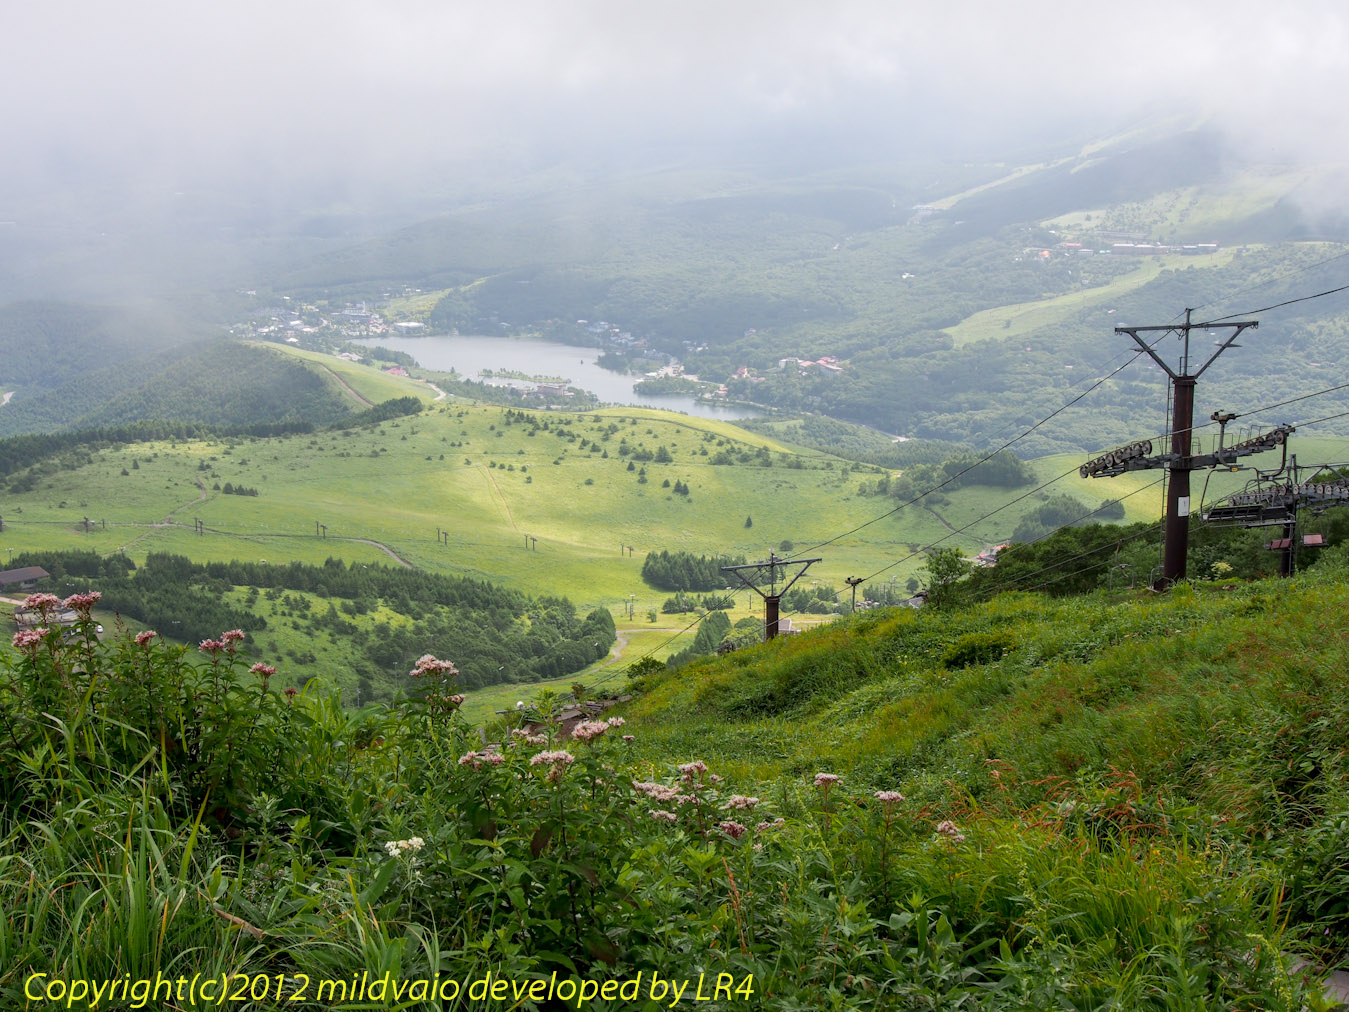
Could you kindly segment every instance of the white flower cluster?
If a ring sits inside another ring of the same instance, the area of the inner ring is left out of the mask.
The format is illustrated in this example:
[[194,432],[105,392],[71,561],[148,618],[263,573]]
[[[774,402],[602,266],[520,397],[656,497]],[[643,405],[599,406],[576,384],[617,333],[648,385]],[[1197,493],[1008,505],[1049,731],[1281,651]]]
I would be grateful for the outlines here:
[[424,840],[419,837],[413,837],[407,840],[389,841],[384,844],[384,848],[390,856],[396,858],[401,857],[404,853],[420,851],[424,845]]

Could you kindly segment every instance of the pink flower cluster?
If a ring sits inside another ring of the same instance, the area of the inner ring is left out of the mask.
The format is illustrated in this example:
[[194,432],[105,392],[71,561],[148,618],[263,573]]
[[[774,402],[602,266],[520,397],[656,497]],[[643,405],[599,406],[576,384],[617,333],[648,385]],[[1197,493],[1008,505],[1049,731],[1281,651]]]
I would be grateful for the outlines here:
[[470,751],[458,759],[458,766],[471,766],[475,771],[483,768],[484,764],[493,765],[499,765],[505,761],[505,756],[499,752],[493,751],[482,752]]
[[937,825],[936,832],[950,839],[955,843],[961,843],[966,839],[965,835],[960,832],[954,823],[948,820],[944,820]]
[[64,607],[73,609],[87,616],[89,611],[101,598],[101,593],[96,591],[72,594],[62,602]]
[[821,772],[816,774],[814,780],[814,785],[819,788],[830,789],[842,779],[839,775]]
[[701,775],[707,772],[707,767],[705,763],[700,760],[679,765],[678,769],[683,778],[686,782],[693,783],[696,779],[701,780]]
[[609,724],[602,721],[585,721],[577,724],[572,730],[571,735],[572,739],[587,742],[605,734],[609,728]]
[[245,638],[245,633],[239,629],[225,631],[217,640],[207,639],[200,642],[199,651],[213,655],[223,650],[232,655],[236,652],[236,644]]
[[555,784],[560,779],[567,767],[575,761],[574,756],[564,750],[556,750],[537,753],[531,757],[530,766],[551,765],[545,779]]
[[876,791],[874,797],[881,802],[887,807],[896,804],[904,802],[906,799],[900,792],[894,791]]
[[756,797],[752,797],[741,795],[734,795],[727,799],[726,803],[722,806],[723,810],[750,810],[759,804],[760,799]]
[[61,600],[51,593],[36,593],[28,596],[24,602],[24,608],[41,612],[45,616],[59,605]]
[[458,670],[452,662],[439,660],[429,653],[419,658],[409,676],[416,678],[434,675],[445,677],[452,677],[458,674]]
[[12,645],[16,648],[30,654],[34,653],[48,631],[46,628],[32,628],[21,630],[13,635]]
[[565,750],[539,752],[530,759],[530,766],[550,764],[555,765],[570,765],[575,761],[575,757]]
[[157,637],[157,633],[152,630],[146,630],[136,634],[134,639],[135,644],[142,647],[147,647],[153,639]]
[[678,817],[675,813],[668,811],[651,809],[648,814],[654,819],[666,821],[671,823],[675,823]]
[[718,828],[728,835],[737,840],[748,831],[747,826],[734,821],[729,820],[718,823]]
[[769,821],[765,821],[759,822],[756,826],[756,831],[761,833],[782,828],[785,824],[785,819],[779,817]]
[[626,722],[624,718],[620,716],[609,717],[606,722],[609,727],[618,727],[623,726]]
[[632,787],[638,792],[659,803],[667,803],[676,800],[682,796],[678,788],[665,785],[655,782],[633,782]]

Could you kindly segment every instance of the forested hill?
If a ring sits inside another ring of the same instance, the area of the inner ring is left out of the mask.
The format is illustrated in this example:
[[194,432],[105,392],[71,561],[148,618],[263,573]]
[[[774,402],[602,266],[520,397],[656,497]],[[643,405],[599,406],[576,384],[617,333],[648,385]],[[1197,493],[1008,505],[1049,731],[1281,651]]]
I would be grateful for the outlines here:
[[19,303],[1,326],[0,343],[13,353],[0,362],[0,394],[13,394],[0,409],[0,436],[124,425],[152,419],[233,427],[300,422],[324,425],[346,417],[359,405],[341,390],[334,378],[302,362],[262,347],[221,340],[203,340],[200,333],[188,344],[133,313],[54,303]]
[[[427,650],[454,659],[466,687],[561,676],[581,669],[607,654],[616,638],[612,615],[601,607],[582,617],[568,598],[528,595],[481,580],[395,567],[347,564],[330,557],[322,567],[295,562],[284,565],[235,561],[201,564],[171,553],[151,553],[140,568],[120,553],[108,556],[76,551],[14,555],[14,565],[43,565],[61,590],[99,590],[105,607],[191,645],[216,636],[224,629],[240,628],[254,635],[272,626],[292,628],[307,637],[309,661],[322,640],[343,642],[347,649],[341,665],[357,678],[361,699],[386,698],[411,689],[407,673]],[[347,680],[331,669],[323,675],[331,686]]]

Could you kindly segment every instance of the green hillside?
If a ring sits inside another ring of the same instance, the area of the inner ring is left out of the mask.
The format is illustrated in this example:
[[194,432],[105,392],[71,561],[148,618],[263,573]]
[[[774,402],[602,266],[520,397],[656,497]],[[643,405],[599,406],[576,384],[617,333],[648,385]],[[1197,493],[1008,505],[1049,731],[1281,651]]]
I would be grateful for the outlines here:
[[1346,660],[1339,617],[1349,608],[1349,559],[1341,548],[1297,579],[1058,600],[1013,593],[964,610],[879,611],[668,673],[645,671],[623,715],[560,739],[555,725],[488,749],[449,699],[459,677],[435,657],[419,661],[425,693],[393,706],[343,712],[320,686],[285,694],[286,664],[249,666],[228,639],[187,657],[157,641],[97,643],[90,620],[68,643],[53,633],[15,643],[0,688],[10,732],[0,740],[0,831],[22,862],[0,862],[7,960],[0,992],[15,998],[31,973],[104,975],[112,938],[147,954],[128,971],[153,978],[156,944],[179,955],[174,972],[211,980],[232,972],[286,981],[388,977],[413,1009],[434,1009],[429,982],[466,990],[489,971],[507,988],[569,980],[574,988],[639,983],[644,1008],[670,1007],[654,978],[688,984],[709,1010],[963,1008],[1010,1012],[1049,1008],[1329,1010],[1314,973],[1293,972],[1295,958],[1330,966],[1349,944],[1349,904],[1342,869],[1349,819]]
[[[370,405],[371,401],[350,392],[343,379],[329,369],[277,352],[276,347],[223,341],[177,345],[155,351],[120,352],[116,345],[92,335],[82,342],[87,353],[64,370],[51,361],[43,373],[45,386],[22,386],[0,410],[0,435],[122,426],[150,419],[200,423],[225,428],[305,422],[323,426]],[[396,385],[375,381],[368,388],[372,394],[383,394]],[[414,392],[401,385],[389,397]]]

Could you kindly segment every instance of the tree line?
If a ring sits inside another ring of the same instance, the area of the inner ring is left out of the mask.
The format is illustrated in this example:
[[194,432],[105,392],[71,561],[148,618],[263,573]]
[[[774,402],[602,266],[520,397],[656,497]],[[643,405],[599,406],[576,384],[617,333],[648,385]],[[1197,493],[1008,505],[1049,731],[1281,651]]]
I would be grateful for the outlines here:
[[649,553],[644,560],[641,572],[642,579],[649,585],[658,589],[670,591],[704,591],[723,590],[727,585],[728,575],[721,572],[721,567],[746,564],[744,556],[696,556],[688,552],[663,550],[656,553]]

